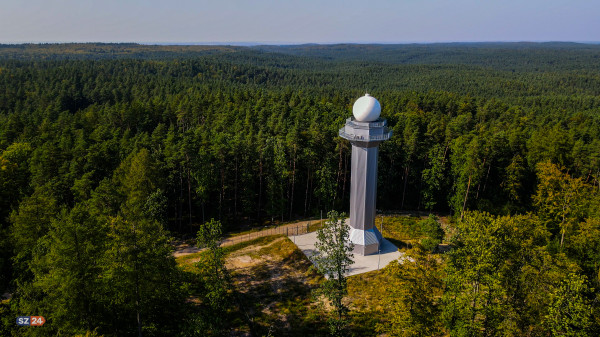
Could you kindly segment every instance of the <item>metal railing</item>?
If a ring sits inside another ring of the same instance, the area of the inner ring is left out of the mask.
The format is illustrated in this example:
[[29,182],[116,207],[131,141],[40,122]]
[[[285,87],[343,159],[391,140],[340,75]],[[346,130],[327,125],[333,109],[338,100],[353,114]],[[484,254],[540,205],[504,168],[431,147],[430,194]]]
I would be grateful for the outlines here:
[[233,236],[220,241],[220,245],[226,246],[248,241],[258,238],[263,237],[274,235],[282,234],[286,236],[295,236],[304,234],[309,233],[311,223],[309,222],[305,224],[301,224],[293,226],[286,225],[278,227],[269,228],[261,230],[240,235]]
[[385,133],[380,135],[366,135],[368,136],[349,134],[344,131],[344,128],[343,128],[339,130],[339,136],[346,139],[356,141],[363,141],[367,142],[372,141],[384,141],[389,139],[392,135],[392,131],[385,130]]
[[356,123],[354,117],[351,117],[346,120],[346,125],[349,125],[356,128],[365,129],[379,127],[383,127],[387,126],[387,120],[385,119],[381,119],[381,118],[376,121],[372,122],[362,122],[364,123],[368,123],[368,125],[364,125]]

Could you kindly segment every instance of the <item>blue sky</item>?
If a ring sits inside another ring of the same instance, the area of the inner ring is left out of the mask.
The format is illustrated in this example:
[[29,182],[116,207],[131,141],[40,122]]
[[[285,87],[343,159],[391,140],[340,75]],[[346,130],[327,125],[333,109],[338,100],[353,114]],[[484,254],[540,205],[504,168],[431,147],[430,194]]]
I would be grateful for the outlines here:
[[170,0],[96,0],[0,0],[0,43],[31,42],[88,42],[235,43],[239,42],[286,43],[378,42],[382,43],[411,42],[501,41],[600,41],[600,1],[596,0],[345,0],[311,0],[297,1],[275,0]]

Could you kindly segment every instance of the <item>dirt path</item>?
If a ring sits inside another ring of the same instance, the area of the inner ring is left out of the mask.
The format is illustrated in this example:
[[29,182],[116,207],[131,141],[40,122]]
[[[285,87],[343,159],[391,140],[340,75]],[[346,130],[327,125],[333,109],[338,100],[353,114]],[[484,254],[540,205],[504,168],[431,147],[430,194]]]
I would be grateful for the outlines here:
[[[232,236],[227,238],[222,241],[221,246],[224,247],[243,242],[249,241],[261,237],[272,235],[282,234],[287,236],[292,235],[300,235],[308,232],[308,226],[319,222],[321,220],[312,220],[310,221],[304,221],[283,225],[277,227],[269,228],[254,232]],[[177,245],[173,255],[175,257],[184,256],[202,251],[202,249],[185,243],[182,243]]]

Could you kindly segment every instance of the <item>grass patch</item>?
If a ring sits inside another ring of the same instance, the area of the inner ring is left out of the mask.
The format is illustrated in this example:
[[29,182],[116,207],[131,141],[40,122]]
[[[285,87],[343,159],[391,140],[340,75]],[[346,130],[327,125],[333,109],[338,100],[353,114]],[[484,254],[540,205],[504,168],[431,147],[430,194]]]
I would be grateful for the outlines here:
[[317,220],[311,223],[310,222],[308,231],[311,232],[318,231],[316,230],[320,229],[325,221],[326,220]]
[[177,257],[175,258],[176,262],[179,266],[183,268],[184,271],[192,272],[195,267],[195,263],[201,260],[204,254],[206,254],[206,251],[201,251],[203,252],[194,253]]
[[[383,235],[384,237],[401,249],[410,249],[415,244],[429,237],[425,223],[429,216],[423,216],[419,217],[411,216],[393,215],[393,216],[384,216]],[[442,242],[447,242],[451,236],[451,232],[452,228],[447,217],[444,217],[437,220],[440,225],[445,232]],[[381,221],[379,217],[376,222],[378,229],[381,225]]]
[[386,295],[383,290],[388,281],[388,277],[385,272],[385,268],[383,269],[369,272],[348,277],[348,296],[354,311],[360,312],[372,310],[384,310],[384,299]]
[[[407,248],[421,239],[425,237],[422,232],[418,224],[423,218],[419,217],[399,216],[385,216],[383,222],[383,236],[398,247],[402,249]],[[380,219],[377,219],[376,223],[379,229],[381,225]]]
[[278,237],[284,237],[281,235],[274,235],[270,236],[263,236],[247,241],[242,242],[228,246],[223,248],[226,254],[230,254],[236,251],[252,246],[263,245],[267,244],[271,242]]

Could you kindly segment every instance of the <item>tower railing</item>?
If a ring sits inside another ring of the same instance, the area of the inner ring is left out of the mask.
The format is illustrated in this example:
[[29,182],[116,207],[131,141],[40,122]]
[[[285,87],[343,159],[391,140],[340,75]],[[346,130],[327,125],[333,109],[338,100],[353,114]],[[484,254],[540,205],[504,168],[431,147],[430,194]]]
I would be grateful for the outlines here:
[[344,131],[344,128],[343,128],[339,130],[339,136],[348,140],[369,141],[384,141],[389,139],[392,135],[392,131],[390,131],[386,130],[386,132],[380,135],[367,135],[369,136],[359,135],[349,134]]
[[[378,127],[383,127],[387,126],[387,120],[385,119],[380,119],[376,121],[372,122],[366,122],[356,123],[354,117],[351,117],[346,120],[346,124],[355,128],[364,129]],[[368,126],[363,124],[362,123],[368,123]]]

